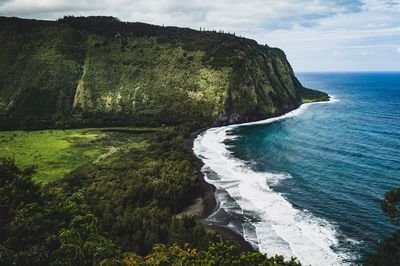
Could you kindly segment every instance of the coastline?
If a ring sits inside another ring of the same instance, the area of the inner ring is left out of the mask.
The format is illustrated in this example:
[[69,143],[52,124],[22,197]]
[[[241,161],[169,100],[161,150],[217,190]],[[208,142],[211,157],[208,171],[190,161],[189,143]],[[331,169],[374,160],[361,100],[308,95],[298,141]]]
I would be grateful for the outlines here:
[[[227,227],[216,225],[210,225],[205,223],[204,220],[212,214],[213,214],[217,207],[217,200],[215,195],[216,187],[213,185],[206,182],[203,174],[200,170],[198,176],[199,188],[199,193],[201,196],[201,198],[197,198],[195,203],[187,208],[185,212],[187,214],[192,215],[204,225],[207,230],[215,232],[222,239],[232,243],[239,251],[243,252],[247,252],[256,251],[252,245],[244,239],[244,237],[231,229]],[[204,128],[191,133],[187,139],[187,143],[196,159],[196,163],[200,169],[204,164],[200,159],[196,157],[193,151],[193,144],[198,135],[202,133],[209,128]]]
[[[222,239],[230,242],[237,247],[239,251],[246,252],[257,251],[257,249],[253,246],[240,234],[227,227],[218,225],[210,225],[204,222],[204,220],[215,212],[217,207],[217,200],[215,195],[216,187],[213,185],[206,182],[203,174],[200,170],[198,176],[200,198],[197,198],[195,203],[188,207],[188,209],[183,213],[196,217],[196,219],[202,222],[206,229],[217,233],[218,236]],[[285,113],[272,117],[245,123],[240,123],[235,125],[245,125],[263,124],[267,120],[278,120],[284,118],[289,113],[294,111],[316,103],[332,102],[335,99],[331,96],[329,96],[329,100],[325,101],[319,101],[303,103],[296,108]],[[201,159],[197,158],[193,150],[194,140],[202,133],[210,128],[203,128],[191,133],[187,139],[187,143],[192,152],[195,156],[199,169],[204,165]]]

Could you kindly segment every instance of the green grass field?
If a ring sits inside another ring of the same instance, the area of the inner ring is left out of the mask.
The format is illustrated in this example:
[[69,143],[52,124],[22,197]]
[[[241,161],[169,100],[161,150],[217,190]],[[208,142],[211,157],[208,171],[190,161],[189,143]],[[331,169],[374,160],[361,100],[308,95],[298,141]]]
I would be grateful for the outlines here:
[[14,158],[16,163],[20,167],[29,167],[33,165],[36,167],[35,173],[32,178],[43,185],[63,177],[67,173],[75,169],[88,163],[100,163],[115,152],[125,149],[142,148],[147,145],[146,139],[143,134],[159,130],[161,129],[117,129],[85,129],[63,130],[50,130],[26,132],[24,131],[12,131],[0,132],[0,157],[5,157]]

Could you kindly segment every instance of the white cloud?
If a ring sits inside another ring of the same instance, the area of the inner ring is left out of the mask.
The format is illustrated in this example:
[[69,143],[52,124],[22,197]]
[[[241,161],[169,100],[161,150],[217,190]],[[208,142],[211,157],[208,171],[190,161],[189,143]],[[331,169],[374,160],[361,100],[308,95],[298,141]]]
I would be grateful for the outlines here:
[[[125,21],[139,21],[161,25],[170,25],[190,27],[195,29],[202,28],[228,31],[244,36],[255,39],[259,42],[283,48],[293,65],[295,70],[353,70],[360,69],[364,70],[372,66],[381,70],[387,68],[400,70],[400,63],[389,57],[385,61],[378,57],[396,50],[400,41],[400,0],[356,0],[352,1],[342,0],[246,0],[188,0],[184,1],[176,0],[99,0],[95,1],[83,0],[0,0],[0,15],[45,19],[54,19],[67,15],[108,15],[115,16]],[[370,62],[359,60],[359,57],[366,51],[375,51],[362,59]],[[332,56],[332,51],[336,51],[341,56]],[[312,56],[319,60],[310,60]],[[359,48],[364,52],[354,51]]]
[[396,51],[398,52],[396,53],[400,53],[400,46],[398,46]]
[[360,55],[364,56],[368,56],[376,54],[375,53],[375,51],[373,50],[364,50],[360,52]]
[[238,0],[189,0],[185,1],[175,0],[115,0],[111,1],[103,0],[96,1],[68,0],[0,0],[0,14],[54,19],[65,14],[81,14],[85,15],[100,14],[114,15],[124,20],[133,21],[139,20],[151,23],[197,27],[202,26],[210,28],[219,28],[227,30],[252,31],[258,29],[274,30],[280,28],[290,28],[296,25],[307,26],[317,24],[320,18],[346,12],[350,12],[360,7],[359,1],[335,1],[321,0],[317,1],[311,0],[250,0],[246,1]]
[[340,54],[340,52],[339,52],[335,50],[336,51],[334,51],[330,54],[334,57],[341,55]]

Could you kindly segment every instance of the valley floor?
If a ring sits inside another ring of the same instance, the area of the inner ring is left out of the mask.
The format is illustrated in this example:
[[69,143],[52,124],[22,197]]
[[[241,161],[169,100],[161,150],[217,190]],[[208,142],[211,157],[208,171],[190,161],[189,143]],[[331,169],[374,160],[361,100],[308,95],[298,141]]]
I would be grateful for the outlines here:
[[[70,181],[65,181],[76,175],[89,175],[96,169],[97,173],[91,176],[92,180],[83,182],[78,189],[84,193],[89,193],[86,187],[106,181],[107,175],[112,176],[119,173],[121,169],[115,170],[107,169],[107,165],[115,164],[122,155],[126,159],[132,156],[140,156],[147,151],[151,153],[155,152],[150,146],[160,141],[159,138],[172,139],[180,136],[173,129],[165,128],[90,128],[86,129],[52,130],[28,131],[6,131],[0,132],[0,157],[13,159],[19,168],[34,168],[32,179],[43,187],[68,187]],[[189,171],[194,171],[197,181],[193,179],[192,184],[178,183],[177,186],[188,186],[182,190],[197,197],[193,198],[182,197],[177,204],[181,207],[170,207],[173,213],[181,209],[174,217],[181,218],[187,216],[195,217],[199,222],[208,217],[216,207],[215,188],[206,182],[200,171],[201,163],[192,153],[192,158],[188,158],[191,164]],[[242,251],[253,251],[252,247],[239,235],[227,228],[204,224],[206,230],[212,234],[216,232],[223,239],[233,243]],[[170,144],[169,149],[163,150],[164,155],[174,153],[173,149],[182,148],[181,143],[191,153],[193,137],[188,140]],[[129,160],[123,167],[127,171],[134,171],[137,166],[129,166],[129,163],[135,163]],[[143,157],[150,157],[148,164],[157,164],[152,155],[147,154]],[[155,175],[161,175],[162,165],[157,167]],[[92,190],[90,193],[97,193],[104,196],[104,192]],[[155,181],[156,177],[151,177],[150,181]],[[170,137],[171,134],[176,136]]]

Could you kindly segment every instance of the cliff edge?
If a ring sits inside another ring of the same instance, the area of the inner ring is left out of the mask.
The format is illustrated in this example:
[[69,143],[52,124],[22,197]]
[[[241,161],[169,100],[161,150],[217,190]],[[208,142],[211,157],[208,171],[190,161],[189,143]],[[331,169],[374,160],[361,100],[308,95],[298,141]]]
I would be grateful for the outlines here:
[[232,34],[213,31],[198,31],[186,28],[156,26],[142,23],[126,23],[112,17],[65,17],[57,21],[45,21],[0,17],[0,129],[64,128],[90,126],[159,126],[163,125],[182,126],[189,130],[215,125],[221,125],[258,120],[282,114],[297,107],[304,102],[329,99],[328,94],[304,88],[297,79],[283,51]]

